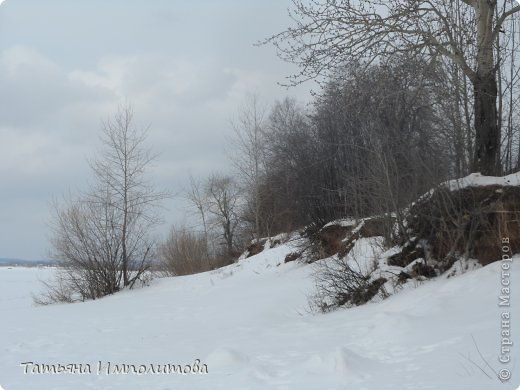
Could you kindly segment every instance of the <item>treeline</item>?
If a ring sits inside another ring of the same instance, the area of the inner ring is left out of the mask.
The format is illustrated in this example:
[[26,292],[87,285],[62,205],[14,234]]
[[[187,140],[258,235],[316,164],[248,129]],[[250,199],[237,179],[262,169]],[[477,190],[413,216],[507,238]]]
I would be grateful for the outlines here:
[[261,207],[264,227],[261,234],[275,233],[306,224],[313,223],[320,225],[337,218],[349,217],[358,218],[397,211],[435,184],[449,176],[453,167],[447,146],[450,142],[444,134],[446,113],[439,102],[447,97],[443,88],[441,70],[411,58],[398,58],[383,64],[364,67],[359,64],[349,64],[333,79],[328,82],[309,108],[305,111],[289,98],[275,104],[265,128],[266,152],[264,173],[260,179],[263,194]]
[[232,161],[236,169],[234,175],[193,182],[187,194],[199,217],[201,228],[194,232],[184,228],[174,228],[162,251],[166,264],[174,265],[171,273],[175,274],[195,256],[181,256],[179,252],[200,253],[196,247],[202,245],[202,251],[209,260],[195,268],[203,271],[233,261],[252,239],[271,236],[304,227],[319,228],[329,221],[346,217],[357,219],[375,215],[387,216],[386,237],[390,239],[396,223],[402,227],[405,208],[421,195],[442,181],[469,173],[473,135],[470,122],[472,115],[471,106],[465,107],[459,100],[468,98],[470,91],[460,89],[460,84],[452,82],[454,76],[442,62],[434,63],[412,56],[400,55],[376,64],[349,63],[328,80],[310,104],[305,106],[290,98],[277,101],[267,110],[255,95],[240,109],[238,118],[233,124]]

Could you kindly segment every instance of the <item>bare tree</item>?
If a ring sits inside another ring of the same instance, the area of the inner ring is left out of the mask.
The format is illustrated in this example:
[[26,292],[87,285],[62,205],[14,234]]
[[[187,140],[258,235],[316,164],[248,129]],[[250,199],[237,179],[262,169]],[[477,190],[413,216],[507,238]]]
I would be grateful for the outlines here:
[[202,183],[198,181],[190,175],[190,188],[185,192],[185,197],[196,209],[203,227],[203,235],[205,251],[205,256],[209,258],[209,249],[208,230],[209,230],[208,211],[209,203],[207,198],[208,194],[204,189]]
[[[98,183],[107,188],[112,202],[111,206],[121,213],[121,218],[117,226],[120,233],[121,245],[121,257],[123,280],[123,286],[131,286],[135,281],[135,277],[130,276],[130,268],[143,262],[142,253],[143,246],[148,246],[146,236],[149,230],[160,221],[155,212],[159,202],[167,197],[167,193],[157,191],[148,180],[145,173],[154,157],[144,144],[149,129],[138,129],[133,124],[133,111],[131,107],[127,106],[119,108],[115,116],[104,122],[102,136],[103,148],[98,159],[91,164]],[[99,199],[100,191],[94,191],[90,194],[94,202]]]
[[244,186],[249,193],[249,202],[251,207],[254,220],[254,234],[257,239],[264,233],[261,224],[261,199],[262,195],[261,190],[261,179],[265,171],[265,150],[266,146],[265,127],[265,114],[266,110],[260,106],[257,95],[252,95],[247,103],[241,108],[238,119],[232,124],[234,132],[233,144],[234,148],[231,158],[240,175]]
[[239,202],[239,197],[240,191],[234,180],[228,176],[214,174],[209,178],[206,189],[209,208],[208,209],[213,218],[213,223],[221,228],[221,236],[224,242],[227,256],[232,258],[235,254],[234,245],[235,232],[239,222],[238,210]]
[[310,222],[308,213],[302,210],[305,203],[303,198],[311,187],[312,174],[308,164],[313,160],[311,156],[314,143],[305,110],[293,98],[286,98],[281,101],[276,101],[270,111],[265,134],[269,141],[266,145],[265,160],[265,176],[261,178],[262,186],[261,208],[262,224],[272,234],[290,231],[296,228],[302,227]]
[[[497,35],[501,33],[504,22],[512,15],[520,10],[513,0],[507,0],[508,8],[496,9],[497,0],[458,0],[462,8],[469,10],[469,19],[460,20],[454,16],[453,0],[364,0],[356,1],[338,0],[313,1],[293,0],[294,10],[291,15],[296,25],[266,40],[274,44],[282,58],[300,65],[302,71],[291,79],[294,84],[323,75],[329,75],[348,59],[364,58],[369,62],[404,51],[427,54],[432,58],[441,55],[456,64],[473,85],[475,119],[475,146],[473,162],[473,170],[489,175],[500,174],[500,129],[497,122],[497,85],[496,72],[500,64],[494,54],[494,45]],[[460,29],[474,34],[475,39],[462,42],[456,38]],[[474,50],[467,50],[467,46],[473,46]]]
[[[133,114],[130,107],[121,107],[113,119],[106,120],[103,127],[103,148],[99,158],[90,164],[96,180],[90,189],[76,199],[69,199],[63,207],[56,206],[53,223],[52,250],[51,256],[62,262],[62,271],[57,281],[54,292],[61,291],[69,291],[70,300],[83,299],[94,299],[115,292],[124,287],[133,287],[135,283],[143,277],[155,255],[155,242],[151,237],[151,230],[159,221],[155,211],[160,201],[166,197],[166,193],[156,191],[146,177],[146,171],[153,158],[144,145],[147,130],[137,130],[132,123]],[[51,294],[47,297],[64,297],[63,293]]]

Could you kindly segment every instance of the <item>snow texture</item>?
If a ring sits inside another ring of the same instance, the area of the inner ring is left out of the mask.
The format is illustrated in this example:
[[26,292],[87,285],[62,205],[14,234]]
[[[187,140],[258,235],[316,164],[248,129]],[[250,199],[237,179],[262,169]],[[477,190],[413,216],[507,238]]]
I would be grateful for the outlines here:
[[[499,307],[501,264],[497,263],[466,273],[425,282],[416,288],[406,289],[380,302],[319,315],[308,313],[307,298],[313,292],[312,267],[294,262],[283,264],[284,256],[295,249],[289,244],[284,244],[219,270],[196,275],[155,280],[150,287],[123,292],[99,300],[82,303],[34,307],[29,293],[39,290],[38,278],[49,277],[53,271],[21,268],[0,268],[0,384],[5,390],[136,389],[159,390],[188,389],[448,389],[515,389],[520,382],[520,303],[516,299],[520,290],[520,259],[516,257],[511,266],[511,308]],[[192,364],[196,359],[207,365],[208,374],[96,374],[97,363],[148,365]],[[46,364],[91,364],[92,374],[24,374],[23,362]],[[506,367],[498,362],[500,343],[500,316],[504,309],[511,311],[512,362]],[[355,253],[369,253],[371,258],[358,266],[368,267],[380,249],[370,249],[376,240],[359,240]],[[514,376],[504,385],[493,377],[483,358],[496,370],[510,368]]]

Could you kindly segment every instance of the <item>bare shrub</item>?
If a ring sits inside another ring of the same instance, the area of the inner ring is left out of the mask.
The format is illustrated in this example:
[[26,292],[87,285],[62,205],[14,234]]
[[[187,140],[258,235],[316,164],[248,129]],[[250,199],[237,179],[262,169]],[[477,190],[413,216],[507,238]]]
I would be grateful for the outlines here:
[[32,295],[33,302],[37,305],[47,305],[59,302],[64,303],[70,303],[74,302],[73,290],[70,288],[70,284],[67,280],[67,272],[64,270],[60,270],[52,281],[40,281],[44,287],[44,291],[39,295]]
[[375,279],[371,277],[373,269],[366,269],[358,264],[356,260],[353,256],[335,257],[315,263],[316,269],[314,277],[316,288],[316,293],[308,300],[312,311],[316,311],[327,312],[345,305],[350,307],[361,305],[369,301],[379,293],[383,298],[386,294],[382,287],[387,279],[380,277]]
[[185,228],[177,228],[173,227],[165,243],[160,247],[159,252],[160,262],[162,274],[166,276],[178,276],[194,274],[208,271],[228,265],[232,262],[226,253],[208,253],[206,246],[206,239],[203,233],[189,231]]
[[212,269],[211,262],[206,249],[206,240],[204,234],[189,231],[184,228],[177,228],[173,227],[165,243],[161,246],[159,251],[162,268],[166,275],[171,276],[177,276],[193,274],[207,271]]

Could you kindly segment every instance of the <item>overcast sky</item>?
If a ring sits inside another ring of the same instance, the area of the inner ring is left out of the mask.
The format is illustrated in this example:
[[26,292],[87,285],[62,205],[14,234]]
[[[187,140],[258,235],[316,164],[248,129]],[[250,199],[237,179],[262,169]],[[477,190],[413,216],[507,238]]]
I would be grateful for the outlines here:
[[[31,259],[45,258],[48,253],[50,202],[68,192],[84,188],[89,176],[87,158],[95,156],[101,121],[111,115],[120,103],[130,102],[134,108],[136,124],[150,127],[149,146],[160,154],[151,173],[158,186],[178,192],[186,185],[189,174],[202,178],[213,171],[230,172],[225,140],[230,134],[230,120],[250,93],[254,92],[267,105],[288,95],[307,101],[309,85],[288,91],[276,84],[297,69],[277,59],[273,46],[254,47],[253,43],[287,27],[290,23],[287,13],[289,0],[7,0],[0,5],[0,256]],[[185,206],[178,198],[166,201],[165,224],[158,233],[163,234],[173,223],[182,223]]]

